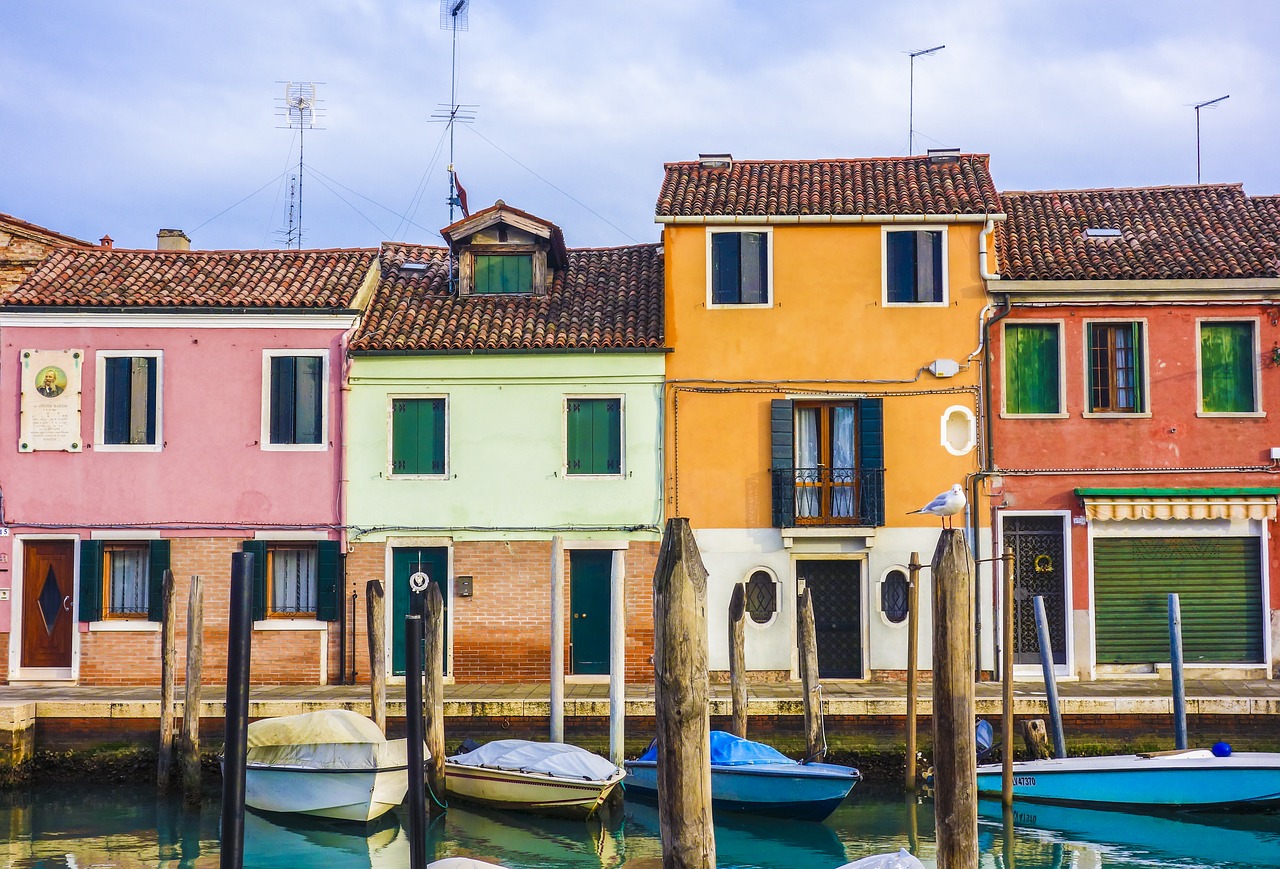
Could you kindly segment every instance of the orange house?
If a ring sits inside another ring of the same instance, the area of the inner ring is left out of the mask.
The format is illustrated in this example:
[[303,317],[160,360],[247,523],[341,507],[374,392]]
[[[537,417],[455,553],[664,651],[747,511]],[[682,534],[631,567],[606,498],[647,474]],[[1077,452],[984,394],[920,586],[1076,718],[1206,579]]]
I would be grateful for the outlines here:
[[[913,551],[930,562],[941,525],[935,517],[908,514],[957,482],[976,500],[982,345],[987,304],[983,262],[995,222],[1004,219],[985,156],[938,150],[922,157],[811,161],[735,161],[727,154],[667,165],[655,218],[663,227],[667,344],[665,492],[667,515],[690,518],[709,572],[711,668],[727,668],[726,612],[734,584],[745,583],[748,614],[745,659],[757,680],[795,678],[795,600],[799,589],[810,588],[815,607],[822,678],[882,678],[905,668],[907,564]],[[980,613],[990,611],[989,582],[977,582],[976,630],[990,632]],[[969,509],[955,523],[970,525],[973,542],[989,537],[971,528],[985,511]],[[930,635],[926,605],[920,636]],[[928,640],[922,642],[921,661],[929,661]]]

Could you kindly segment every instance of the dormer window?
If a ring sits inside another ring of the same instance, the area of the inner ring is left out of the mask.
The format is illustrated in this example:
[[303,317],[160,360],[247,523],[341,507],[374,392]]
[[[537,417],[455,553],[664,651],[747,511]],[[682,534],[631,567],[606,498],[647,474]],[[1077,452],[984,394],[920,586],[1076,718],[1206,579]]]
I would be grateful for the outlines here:
[[474,281],[472,292],[479,294],[528,294],[533,292],[533,265],[534,255],[530,253],[474,253],[473,275]]
[[539,218],[508,206],[500,200],[493,206],[471,215],[441,231],[442,235],[451,246],[457,265],[457,291],[460,296],[479,295],[541,295],[547,292],[556,270],[564,267],[567,257],[562,235],[557,227]]

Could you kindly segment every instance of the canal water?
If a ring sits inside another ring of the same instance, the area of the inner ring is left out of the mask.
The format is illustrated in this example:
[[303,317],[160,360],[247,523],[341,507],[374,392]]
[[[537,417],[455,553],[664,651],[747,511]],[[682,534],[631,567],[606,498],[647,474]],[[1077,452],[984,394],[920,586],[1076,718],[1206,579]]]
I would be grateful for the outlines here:
[[[982,866],[1051,869],[1107,867],[1239,867],[1280,867],[1280,815],[1179,814],[1152,816],[1059,807],[1018,805],[1008,837],[998,803],[982,803],[979,836]],[[0,794],[0,867],[7,869],[102,869],[118,867],[218,867],[218,807],[216,794],[196,811],[184,810],[179,801],[158,801],[150,788],[131,786],[109,788],[76,785]],[[633,800],[607,821],[568,822],[454,806],[430,829],[428,859],[464,854],[511,867],[588,867],[592,869],[637,869],[661,866],[656,809]],[[830,869],[863,856],[909,848],[932,867],[935,853],[932,804],[866,790],[849,799],[824,823],[777,821],[745,816],[716,824],[718,865],[754,869]],[[299,824],[251,813],[246,818],[245,867],[317,869],[401,869],[408,866],[409,846],[399,809],[371,828],[319,823]]]

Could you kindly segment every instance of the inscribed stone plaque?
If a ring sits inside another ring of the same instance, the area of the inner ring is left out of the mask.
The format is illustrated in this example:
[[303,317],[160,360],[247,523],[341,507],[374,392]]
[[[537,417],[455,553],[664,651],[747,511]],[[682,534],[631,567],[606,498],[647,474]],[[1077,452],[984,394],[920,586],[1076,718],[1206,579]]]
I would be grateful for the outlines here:
[[22,350],[20,355],[21,367],[21,413],[19,449],[22,453],[42,450],[80,452],[83,446],[81,439],[81,394],[83,350]]

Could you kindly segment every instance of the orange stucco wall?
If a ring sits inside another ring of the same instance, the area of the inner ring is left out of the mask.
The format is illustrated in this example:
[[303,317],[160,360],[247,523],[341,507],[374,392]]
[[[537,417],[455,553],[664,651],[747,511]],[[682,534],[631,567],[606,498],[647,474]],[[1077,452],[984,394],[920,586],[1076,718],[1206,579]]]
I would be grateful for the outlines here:
[[674,350],[668,359],[667,434],[667,509],[691,519],[696,527],[770,527],[769,400],[812,392],[815,400],[841,395],[884,395],[887,511],[893,525],[933,524],[938,520],[903,515],[977,468],[977,450],[957,458],[941,447],[941,420],[946,409],[956,404],[976,412],[977,363],[947,379],[920,370],[939,357],[963,363],[979,344],[979,315],[987,301],[978,268],[977,251],[981,224],[948,225],[947,230],[947,306],[886,307],[883,303],[882,227],[863,225],[783,225],[772,228],[772,307],[707,309],[707,228],[696,224],[665,227],[667,342]]

